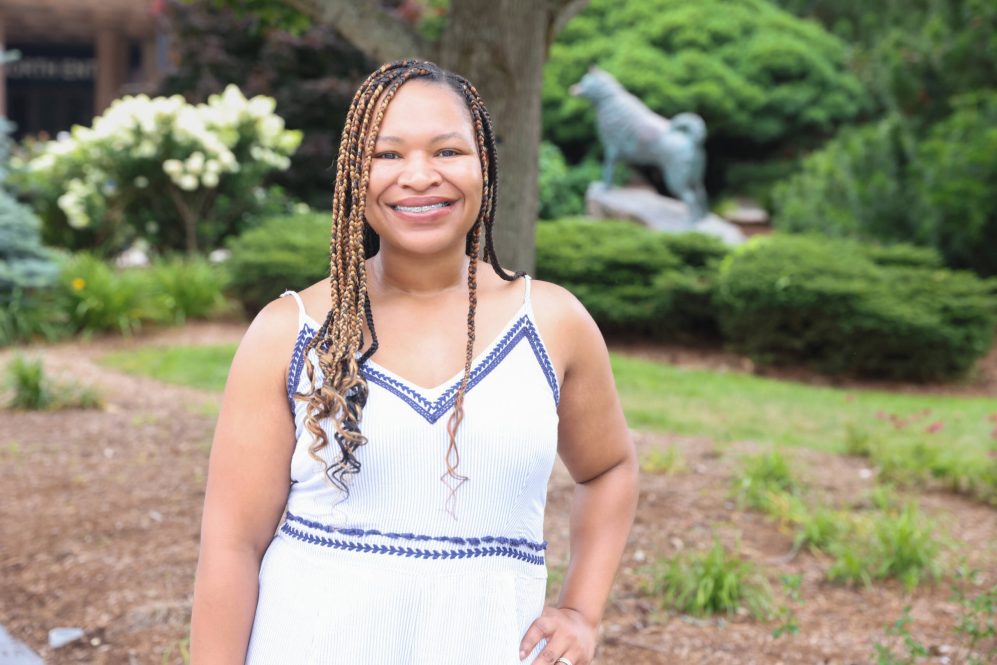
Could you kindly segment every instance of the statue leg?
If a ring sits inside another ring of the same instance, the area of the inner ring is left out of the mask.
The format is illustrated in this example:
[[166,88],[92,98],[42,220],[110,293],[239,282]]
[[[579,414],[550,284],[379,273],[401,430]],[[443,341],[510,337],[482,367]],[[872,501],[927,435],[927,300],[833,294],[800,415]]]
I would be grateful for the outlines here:
[[612,187],[613,179],[614,165],[616,160],[616,156],[615,152],[606,149],[604,154],[603,167],[603,183],[606,189]]
[[686,204],[690,221],[694,222],[702,218],[705,214],[694,189],[695,185],[690,184],[688,176],[689,164],[678,162],[670,164],[664,172],[665,182],[669,190],[678,198]]

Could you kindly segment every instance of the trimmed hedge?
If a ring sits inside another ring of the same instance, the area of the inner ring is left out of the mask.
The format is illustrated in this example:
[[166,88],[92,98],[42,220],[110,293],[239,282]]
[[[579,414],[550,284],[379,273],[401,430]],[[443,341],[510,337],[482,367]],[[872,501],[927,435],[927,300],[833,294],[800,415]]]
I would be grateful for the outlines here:
[[727,250],[719,240],[699,234],[671,235],[653,232],[627,221],[598,221],[577,218],[540,223],[536,230],[537,277],[557,283],[570,290],[586,307],[606,332],[643,334],[655,337],[698,337],[718,334],[718,324],[710,302],[716,266]]
[[755,238],[731,254],[721,265],[715,298],[724,335],[738,349],[763,362],[794,361],[812,362],[825,371],[919,380],[955,378],[965,373],[992,345],[997,316],[997,280],[983,281],[970,274],[925,266],[925,256],[911,250],[868,250],[853,242],[809,236],[772,236]]
[[229,242],[228,246],[232,253],[226,264],[229,272],[229,285],[234,295],[242,304],[248,315],[253,316],[285,289],[300,290],[329,275],[329,246],[330,220],[327,214],[316,213],[272,218]]

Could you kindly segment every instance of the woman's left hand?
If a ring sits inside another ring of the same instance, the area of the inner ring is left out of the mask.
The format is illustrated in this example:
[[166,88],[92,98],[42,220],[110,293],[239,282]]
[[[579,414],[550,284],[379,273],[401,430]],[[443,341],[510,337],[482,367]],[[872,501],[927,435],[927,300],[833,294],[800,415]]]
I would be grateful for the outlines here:
[[596,645],[596,627],[588,623],[580,611],[569,608],[557,608],[547,606],[542,613],[531,625],[520,644],[520,659],[525,658],[543,638],[547,644],[531,665],[552,665],[561,658],[573,665],[589,665],[594,657]]

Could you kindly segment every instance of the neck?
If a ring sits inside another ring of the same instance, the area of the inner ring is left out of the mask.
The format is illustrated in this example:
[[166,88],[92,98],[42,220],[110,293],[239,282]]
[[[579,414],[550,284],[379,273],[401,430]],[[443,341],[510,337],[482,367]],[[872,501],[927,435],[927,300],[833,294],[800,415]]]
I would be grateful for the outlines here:
[[382,246],[378,254],[371,258],[368,273],[382,291],[399,293],[419,297],[431,297],[442,293],[466,288],[467,274],[469,259],[462,251],[459,255],[443,255],[430,257],[401,254]]

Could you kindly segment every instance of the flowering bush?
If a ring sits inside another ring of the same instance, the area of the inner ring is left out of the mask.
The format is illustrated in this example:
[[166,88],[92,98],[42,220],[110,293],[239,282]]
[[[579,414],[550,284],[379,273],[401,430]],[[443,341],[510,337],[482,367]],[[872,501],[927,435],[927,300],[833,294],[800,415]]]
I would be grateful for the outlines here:
[[119,250],[138,237],[145,237],[154,247],[197,251],[241,230],[248,215],[263,205],[262,178],[269,171],[286,169],[301,139],[300,132],[286,129],[282,118],[274,114],[275,100],[261,95],[248,99],[232,84],[220,94],[210,96],[206,104],[190,105],[180,96],[152,98],[142,95],[118,99],[89,127],[76,126],[57,140],[29,145],[29,155],[21,160],[15,182],[34,200],[50,241],[76,248],[93,248],[103,254]]

